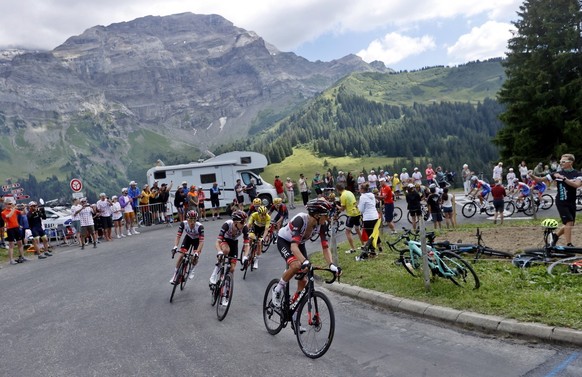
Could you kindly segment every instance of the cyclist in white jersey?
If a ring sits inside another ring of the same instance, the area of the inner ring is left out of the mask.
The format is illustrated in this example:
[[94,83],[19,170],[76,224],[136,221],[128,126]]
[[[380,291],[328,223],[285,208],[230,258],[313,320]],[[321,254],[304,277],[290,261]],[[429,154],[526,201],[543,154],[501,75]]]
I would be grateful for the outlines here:
[[[175,242],[175,245],[172,250],[172,256],[179,251],[179,256],[176,264],[174,273],[170,283],[175,285],[175,279],[178,268],[184,256],[192,246],[195,250],[192,255],[200,256],[204,243],[204,227],[201,223],[197,222],[198,214],[195,210],[191,210],[186,213],[187,220],[180,222]],[[194,275],[194,271],[195,263],[191,269],[189,278],[192,279]],[[179,250],[178,245],[180,242],[183,233],[187,233],[186,234]]]

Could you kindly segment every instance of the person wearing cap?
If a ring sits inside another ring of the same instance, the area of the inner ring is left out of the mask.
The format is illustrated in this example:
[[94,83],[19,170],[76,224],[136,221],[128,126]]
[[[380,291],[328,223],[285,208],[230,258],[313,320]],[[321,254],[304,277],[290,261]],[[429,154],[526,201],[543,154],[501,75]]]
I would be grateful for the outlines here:
[[392,235],[396,233],[395,227],[393,222],[394,212],[394,195],[391,187],[389,186],[385,177],[379,178],[380,188],[378,198],[382,201],[384,206],[383,211],[383,215],[385,224],[391,229]]
[[300,178],[299,176],[298,184],[299,190],[301,194],[302,200],[304,206],[306,205],[309,199],[309,195],[310,193],[307,181],[303,173],[300,173]]
[[294,189],[294,184],[290,177],[286,177],[285,188],[286,194],[288,201],[289,206],[291,209],[295,209],[294,200],[295,202]]
[[274,181],[274,186],[278,197],[285,201],[286,197],[285,196],[285,192],[284,185],[282,181],[279,176],[280,175],[276,175]]
[[129,184],[128,190],[128,194],[131,199],[132,197],[132,205],[134,210],[137,210],[139,203],[139,199],[141,195],[141,191],[137,186],[137,182],[132,180]]
[[[15,203],[13,198],[5,198],[4,204],[4,208],[1,215],[5,223],[6,233],[6,238],[8,242],[8,249],[9,263],[12,265],[24,262],[28,260],[24,256],[23,240],[18,221],[18,217],[21,213],[16,207]],[[19,253],[19,258],[15,260],[13,258],[13,250],[16,243]]]
[[418,167],[415,167],[411,177],[413,181],[414,185],[422,185],[422,174],[419,170]]
[[82,243],[80,231],[81,231],[80,218],[77,214],[76,216],[77,211],[82,208],[79,198],[74,198],[73,203],[70,210],[71,214],[71,226],[74,230],[75,236],[79,245]]
[[402,170],[400,174],[400,180],[404,190],[406,190],[409,183],[413,183],[410,180],[410,176],[406,168],[402,168]]
[[94,221],[93,217],[96,213],[95,208],[88,203],[86,198],[82,198],[80,201],[81,207],[75,214],[79,216],[81,224],[81,249],[84,251],[85,241],[89,236],[92,238],[93,248],[97,248],[97,238],[98,236],[95,230]]
[[[244,210],[244,186],[240,178],[236,180],[236,183],[234,189],[237,202],[237,208],[240,210]],[[203,219],[206,220],[206,218]]]
[[417,224],[420,219],[420,216],[422,216],[421,206],[421,202],[422,198],[420,193],[415,189],[415,185],[410,182],[407,186],[406,200],[407,204],[407,209],[409,213],[412,224],[412,229],[417,231]]
[[507,186],[508,189],[511,194],[512,194],[515,187],[515,184],[517,180],[517,178],[513,168],[509,168],[509,170],[506,176]]
[[162,183],[158,194],[159,216],[159,223],[169,223],[171,217],[172,211],[168,212],[168,203],[170,196],[170,191],[173,186],[173,181],[171,180],[169,185],[166,183]]
[[133,225],[135,221],[135,214],[133,206],[133,199],[129,196],[127,187],[122,189],[122,194],[119,198],[119,202],[122,209],[125,222],[126,231],[128,236],[131,236],[133,230],[133,234],[140,234]]
[[[42,225],[42,220],[47,218],[43,208],[39,207],[36,202],[32,201],[28,203],[29,209],[27,214],[29,226],[32,234],[33,240],[33,245],[35,252],[39,259],[43,259],[52,255],[49,250],[49,242]],[[40,253],[40,248],[39,244],[41,240],[44,247],[44,253]]]
[[468,164],[464,164],[462,168],[462,172],[461,173],[463,181],[464,194],[466,195],[470,192],[471,186],[471,178],[473,175],[473,173],[469,168]]
[[96,211],[100,223],[100,227],[103,232],[103,238],[107,241],[111,241],[112,239],[111,235],[113,226],[112,213],[112,203],[107,197],[106,193],[100,193],[99,199],[96,203]]
[[392,187],[395,197],[395,199],[400,199],[400,197],[402,190],[402,183],[400,179],[399,174],[395,173],[392,177]]
[[343,171],[339,171],[338,174],[338,176],[336,178],[336,185],[339,184],[344,185],[342,186],[347,187],[347,179]]
[[123,233],[122,226],[123,212],[120,204],[118,200],[118,196],[114,195],[111,198],[111,213],[112,213],[111,217],[113,225],[115,236],[118,240],[123,237],[127,237]]
[[493,168],[492,177],[494,182],[497,182],[502,183],[503,164],[504,163],[500,162]]
[[[5,224],[3,219],[1,215],[0,218],[0,247],[5,248],[6,250],[7,246],[5,243]],[[3,210],[4,196],[0,195],[0,214]]]
[[368,175],[368,179],[367,179],[369,184],[370,190],[373,190],[377,188],[378,177],[373,169],[372,169]]

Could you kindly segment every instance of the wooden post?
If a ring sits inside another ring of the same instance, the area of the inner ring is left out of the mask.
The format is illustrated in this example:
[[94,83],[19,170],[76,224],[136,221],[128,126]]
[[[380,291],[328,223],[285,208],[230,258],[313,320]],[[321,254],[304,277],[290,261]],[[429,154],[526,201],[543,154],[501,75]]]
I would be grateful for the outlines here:
[[428,256],[426,240],[426,232],[425,225],[424,216],[421,212],[420,221],[420,227],[421,247],[423,259],[423,273],[425,290],[428,292],[430,291],[430,273],[428,261]]

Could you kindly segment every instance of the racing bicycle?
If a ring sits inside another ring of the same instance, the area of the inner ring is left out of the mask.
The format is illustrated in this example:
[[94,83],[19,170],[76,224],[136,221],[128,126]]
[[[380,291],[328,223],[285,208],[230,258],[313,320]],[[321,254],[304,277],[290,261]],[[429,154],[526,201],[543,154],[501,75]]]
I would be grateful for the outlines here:
[[219,276],[216,284],[210,284],[211,298],[211,304],[213,307],[216,303],[216,308],[218,320],[221,321],[225,318],[229,310],[232,300],[234,285],[234,281],[233,274],[230,270],[231,262],[236,261],[238,258],[221,255],[217,264],[219,267]]
[[306,269],[296,275],[296,279],[302,279],[306,274],[308,281],[304,289],[295,297],[291,298],[289,291],[289,282],[285,287],[280,307],[276,307],[272,302],[272,292],[280,279],[273,279],[268,285],[264,295],[263,304],[263,317],[266,328],[269,334],[276,335],[289,323],[296,336],[300,348],[307,357],[314,359],[321,357],[327,352],[333,340],[335,329],[335,320],[334,311],[330,301],[325,294],[315,289],[315,271],[322,271],[331,273],[333,277],[325,282],[331,285],[336,279],[336,274],[328,268],[322,268],[309,265]]
[[[173,298],[175,294],[178,285],[182,291],[183,290],[189,278],[189,276],[192,272],[198,261],[198,255],[192,252],[193,247],[191,246],[188,251],[183,257],[179,264],[177,272],[175,273],[174,280],[172,286],[172,290],[170,298],[170,302],[173,302]],[[174,250],[172,250],[172,259],[174,258],[175,254]]]
[[249,256],[245,263],[242,263],[241,271],[243,271],[243,280],[245,280],[246,279],[246,275],[248,270],[254,271],[254,263],[255,259],[257,256],[257,251],[259,244],[263,242],[264,241],[260,238],[256,238],[256,236],[251,242],[250,246],[249,255]]

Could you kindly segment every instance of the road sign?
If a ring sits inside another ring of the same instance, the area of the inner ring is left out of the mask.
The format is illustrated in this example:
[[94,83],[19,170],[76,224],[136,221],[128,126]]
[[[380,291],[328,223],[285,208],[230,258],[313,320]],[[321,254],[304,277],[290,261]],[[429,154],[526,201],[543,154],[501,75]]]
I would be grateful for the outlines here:
[[20,184],[18,183],[14,183],[12,184],[2,185],[2,190],[6,192],[11,190],[12,189],[20,187]]
[[24,190],[23,188],[19,188],[17,189],[13,189],[12,188],[11,193],[15,195],[23,192]]
[[17,200],[21,200],[28,199],[31,197],[28,195],[21,195],[13,197]]
[[75,192],[79,192],[81,191],[83,187],[82,183],[80,179],[75,178],[70,181],[70,188]]
[[73,198],[76,199],[80,199],[84,197],[84,193],[82,192],[74,192],[72,195]]

